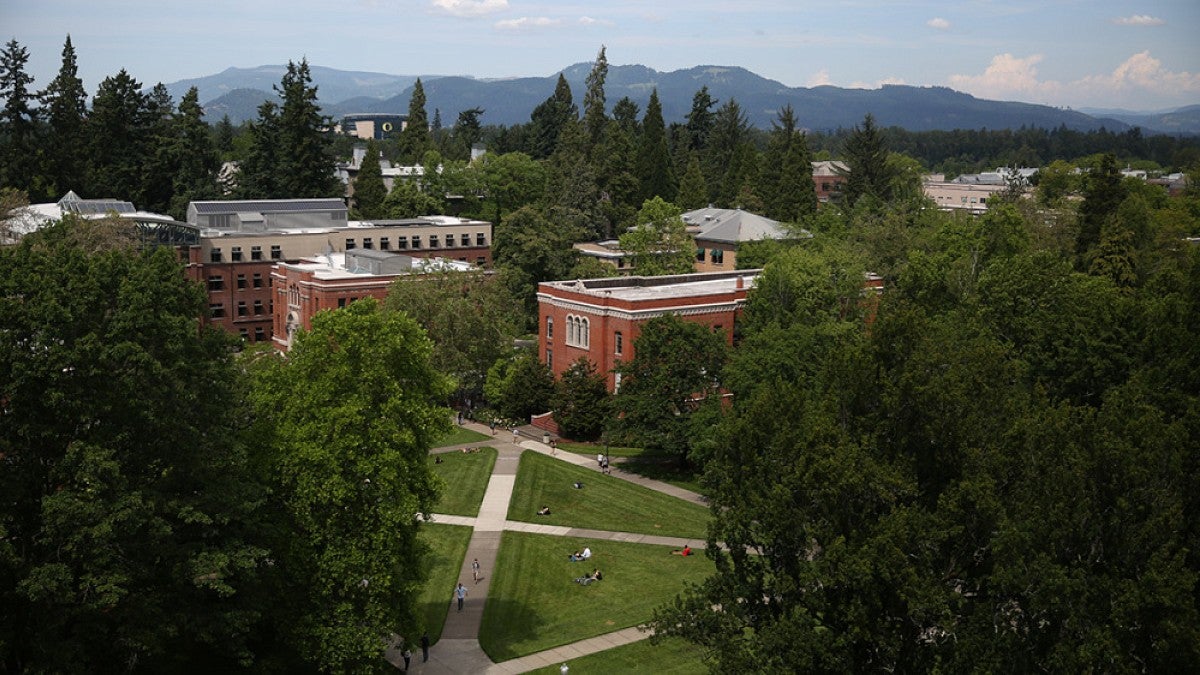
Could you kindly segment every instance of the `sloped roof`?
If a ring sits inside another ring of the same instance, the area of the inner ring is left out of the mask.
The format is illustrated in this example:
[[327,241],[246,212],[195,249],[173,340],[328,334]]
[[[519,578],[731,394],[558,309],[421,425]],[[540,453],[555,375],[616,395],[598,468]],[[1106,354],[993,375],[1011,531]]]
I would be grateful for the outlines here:
[[790,239],[794,236],[784,228],[780,222],[739,209],[705,208],[683,213],[684,222],[691,227],[699,228],[699,232],[693,236],[698,240],[733,243],[766,239]]
[[192,205],[198,214],[208,215],[213,214],[228,214],[252,212],[258,213],[320,211],[347,210],[345,203],[340,198],[320,198],[316,199],[245,200],[193,201]]

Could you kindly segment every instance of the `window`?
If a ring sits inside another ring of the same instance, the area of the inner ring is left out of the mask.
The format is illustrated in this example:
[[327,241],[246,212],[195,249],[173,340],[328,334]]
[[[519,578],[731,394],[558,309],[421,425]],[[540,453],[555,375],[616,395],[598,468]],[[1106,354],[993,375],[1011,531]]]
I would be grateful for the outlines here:
[[218,291],[223,289],[223,277],[219,275],[210,275],[208,278],[208,291]]
[[373,249],[373,239],[369,237],[364,237],[363,242],[363,249]]
[[397,237],[397,249],[408,249],[408,242],[407,237],[403,236]]
[[222,318],[225,316],[225,312],[223,303],[211,303],[210,306],[210,318]]
[[710,259],[713,264],[719,265],[723,264],[723,250],[717,249],[712,249],[710,252]]
[[244,341],[248,341],[249,337],[248,329],[243,328],[239,330],[240,337]]
[[262,315],[264,312],[264,306],[262,300],[254,300],[254,315]]
[[385,251],[390,250],[390,244],[389,237],[380,237],[380,249]]
[[264,341],[266,337],[265,335],[265,331],[263,327],[255,327],[255,341],[258,342]]
[[421,249],[421,240],[420,236],[412,236],[411,240],[412,244],[411,245],[413,249]]
[[486,263],[486,259],[484,256],[480,256],[476,258],[476,264],[480,266],[484,266]]
[[252,284],[254,288],[261,288],[263,285],[263,279],[261,273],[253,273],[253,280]]
[[281,245],[271,245],[270,256],[272,260],[278,260],[282,259]]
[[546,364],[549,369],[553,369],[553,355],[552,350],[548,348],[546,351]]
[[567,317],[567,328],[566,345],[587,349],[589,348],[590,340],[589,336],[590,322],[588,318],[569,315]]
[[247,280],[245,274],[238,274],[236,282],[238,290],[247,288]]
[[549,339],[553,338],[553,317],[546,317],[546,337]]
[[251,261],[262,261],[262,251],[261,246],[251,246]]
[[220,248],[213,248],[210,252],[210,262],[217,263],[222,262],[222,252]]
[[430,248],[439,248],[439,235],[430,235],[429,239],[430,243]]
[[704,262],[705,258],[705,249],[702,247],[698,247],[696,251],[696,261],[700,262]]
[[622,375],[619,371],[614,374],[614,393],[618,393],[621,383]]
[[485,233],[480,232],[476,234],[476,246],[486,246],[487,244],[486,237]]
[[242,262],[242,250],[240,246],[234,246],[231,250],[231,260],[234,262]]
[[453,234],[448,234],[445,238],[445,246],[449,248],[450,247],[454,247],[455,243],[455,238]]
[[462,233],[460,238],[460,242],[461,246],[470,246],[470,235],[467,233]]
[[346,305],[346,298],[338,298],[338,307],[343,309]]
[[352,250],[356,248],[356,241],[352,238],[345,238],[345,250]]
[[615,333],[614,348],[615,354],[620,355],[623,353],[623,334],[619,331]]
[[245,301],[239,301],[237,307],[237,316],[244,317],[248,315],[248,311],[247,306]]

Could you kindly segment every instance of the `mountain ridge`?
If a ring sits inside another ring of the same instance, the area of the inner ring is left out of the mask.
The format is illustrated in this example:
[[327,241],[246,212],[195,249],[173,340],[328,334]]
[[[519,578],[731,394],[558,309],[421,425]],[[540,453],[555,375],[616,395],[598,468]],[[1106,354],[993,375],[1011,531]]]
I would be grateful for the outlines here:
[[[1123,112],[1097,117],[1080,111],[1027,103],[981,99],[943,86],[884,85],[878,89],[852,89],[832,86],[790,87],[741,67],[710,64],[663,72],[638,64],[610,66],[605,86],[608,108],[623,97],[630,97],[643,112],[651,90],[657,88],[666,123],[681,122],[690,109],[693,95],[704,85],[719,105],[732,98],[740,104],[752,126],[769,129],[783,105],[791,105],[804,129],[823,131],[852,127],[870,112],[882,126],[899,126],[913,131],[1027,127],[1122,131],[1138,126],[1149,133],[1200,134],[1200,106],[1189,106],[1157,116]],[[393,75],[363,71],[347,71],[309,65],[324,113],[336,119],[350,113],[406,113],[413,85],[419,76],[424,86],[430,118],[437,108],[444,125],[450,126],[462,110],[484,107],[483,123],[509,125],[527,122],[532,109],[552,94],[560,72],[569,81],[576,104],[580,105],[591,63],[582,61],[547,76],[482,79],[459,75]],[[166,87],[177,99],[190,85],[199,87],[209,121],[215,121],[227,114],[235,124],[255,117],[258,104],[274,95],[273,90],[286,66],[261,66],[254,68],[230,68],[217,74],[173,83]]]

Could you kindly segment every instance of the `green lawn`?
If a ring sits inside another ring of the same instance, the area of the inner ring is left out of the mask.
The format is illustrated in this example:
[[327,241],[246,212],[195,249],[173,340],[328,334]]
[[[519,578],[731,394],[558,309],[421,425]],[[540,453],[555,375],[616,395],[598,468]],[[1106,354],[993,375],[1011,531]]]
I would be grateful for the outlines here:
[[[498,452],[494,448],[484,447],[475,452],[462,453],[458,452],[442,453],[428,456],[429,467],[446,482],[446,487],[433,512],[465,516],[477,516]],[[439,458],[443,461],[437,464]]]
[[[651,645],[648,639],[567,661],[571,675],[580,675],[618,673],[631,673],[678,674],[706,673],[706,666],[701,658],[701,648],[678,638],[668,638],[658,645]],[[532,675],[560,675],[560,664],[531,671]]]
[[[424,625],[428,632],[432,643],[439,639],[451,601],[452,591],[459,580],[459,576],[472,533],[472,528],[458,526],[428,523],[421,526],[419,538],[430,546],[429,563],[429,575],[418,599],[418,615],[424,617]],[[417,644],[419,635],[411,636],[410,644]]]
[[455,426],[449,434],[438,441],[433,447],[440,448],[467,444],[490,439],[490,435],[479,433],[463,427]]
[[[609,456],[613,458],[625,458],[621,463],[614,462],[614,467],[651,479],[657,480],[701,494],[706,494],[699,481],[699,474],[690,469],[680,469],[677,457],[649,451],[642,448],[630,447],[608,447]],[[603,444],[565,442],[559,444],[558,448],[574,453],[594,457],[605,450]]]
[[[536,453],[526,452],[521,457],[515,486],[507,518],[512,520],[613,531],[620,531],[705,539],[709,513],[705,507],[647,489],[620,479],[604,475]],[[551,508],[552,516],[537,516],[536,512],[545,504]],[[574,481],[582,481],[584,489],[573,489]]]
[[[704,556],[681,557],[669,555],[670,547],[505,531],[502,538],[479,638],[482,647],[494,661],[503,661],[639,624],[650,619],[653,609],[665,603],[682,590],[685,581],[699,582],[714,571],[714,565]],[[572,581],[598,567],[604,573],[604,579],[584,587]],[[567,560],[568,553],[590,545],[594,557],[587,562],[573,563]]]

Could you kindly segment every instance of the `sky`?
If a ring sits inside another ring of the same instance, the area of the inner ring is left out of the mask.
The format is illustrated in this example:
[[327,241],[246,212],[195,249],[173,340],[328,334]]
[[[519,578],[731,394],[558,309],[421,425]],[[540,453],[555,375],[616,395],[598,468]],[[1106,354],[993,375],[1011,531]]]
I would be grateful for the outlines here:
[[101,81],[123,68],[146,86],[215,74],[227,68],[282,64],[306,57],[311,65],[403,75],[465,75],[484,78],[551,75],[575,63],[593,61],[603,44],[610,65],[641,64],[664,72],[701,65],[740,66],[791,87],[823,85],[872,89],[888,83],[950,87],[983,98],[1070,107],[1155,111],[1200,103],[1200,0],[984,0],[929,2],[914,0],[725,0],[583,1],[473,0],[0,0],[0,39],[15,39],[31,55],[26,68],[40,90],[58,71],[64,39],[70,33],[86,89],[93,94]]

